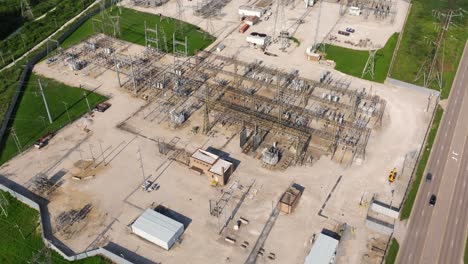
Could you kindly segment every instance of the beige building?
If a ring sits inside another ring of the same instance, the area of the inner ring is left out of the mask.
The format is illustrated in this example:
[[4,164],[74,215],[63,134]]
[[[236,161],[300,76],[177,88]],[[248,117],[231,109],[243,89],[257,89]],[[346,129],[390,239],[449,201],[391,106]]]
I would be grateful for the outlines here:
[[192,155],[189,160],[189,168],[201,174],[207,175],[209,181],[214,185],[225,185],[229,177],[233,171],[233,164],[225,160],[214,154],[207,151],[201,149],[197,149]]
[[302,194],[302,192],[298,189],[292,186],[290,186],[286,192],[285,192],[281,198],[279,205],[280,206],[280,210],[285,213],[288,214],[292,213],[292,212],[296,206]]

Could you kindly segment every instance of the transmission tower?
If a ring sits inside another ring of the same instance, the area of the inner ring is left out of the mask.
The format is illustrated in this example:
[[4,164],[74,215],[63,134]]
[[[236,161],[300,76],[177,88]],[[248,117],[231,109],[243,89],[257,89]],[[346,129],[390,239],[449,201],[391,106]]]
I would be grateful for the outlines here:
[[32,10],[30,6],[28,1],[26,0],[21,0],[20,4],[21,6],[21,13],[22,17],[30,19],[34,19],[34,14],[33,16]]
[[181,0],[176,0],[176,4],[177,12],[176,18],[177,20],[175,26],[175,32],[174,30],[175,35],[184,35],[184,21],[183,23],[184,17],[184,8]]
[[8,209],[9,203],[5,196],[4,197],[3,192],[0,192],[0,215],[4,215],[6,218],[8,215]]
[[119,14],[122,14],[121,5],[118,4],[122,1],[120,0],[111,0],[110,2],[111,4],[110,9],[112,13],[112,11],[114,6],[117,7],[117,8],[119,12]]
[[31,260],[32,261],[28,261],[29,264],[52,264],[52,259],[50,250],[45,246],[41,249],[41,250],[34,254]]
[[464,10],[460,9],[457,10],[451,10],[444,12],[437,11],[433,11],[433,16],[439,19],[442,19],[440,25],[437,25],[438,29],[438,33],[437,37],[435,41],[431,43],[431,49],[428,56],[416,75],[415,81],[417,81],[423,77],[423,86],[427,88],[436,80],[439,90],[442,90],[443,84],[443,74],[444,52],[444,45],[447,31],[452,23],[452,18],[454,17],[463,16]]
[[318,12],[317,21],[316,25],[315,32],[314,40],[313,49],[317,49],[319,45],[318,41],[319,29],[320,25],[321,13],[323,1],[321,0],[320,0],[318,10],[319,8]]
[[369,55],[365,66],[363,70],[361,78],[368,74],[370,75],[371,79],[374,79],[375,60],[375,55],[378,50],[379,49],[374,49],[376,50],[369,50]]
[[205,95],[204,93],[205,101],[205,105],[203,119],[203,134],[207,135],[210,129],[209,110],[209,87],[207,86],[205,86]]
[[204,39],[206,39],[210,34],[214,34],[214,28],[212,20],[212,16],[211,15],[207,17],[206,18],[206,24],[207,22],[206,29],[206,33],[204,35]]
[[146,21],[144,22],[145,30],[145,45],[147,48],[151,48],[155,49],[159,51],[160,50],[159,41],[158,27],[156,23],[154,30],[153,28],[148,28],[147,25]]
[[276,42],[277,38],[276,31],[278,20],[279,11],[281,7],[280,7],[282,0],[277,0],[277,4],[275,12],[275,18],[273,30],[272,37],[274,42]]

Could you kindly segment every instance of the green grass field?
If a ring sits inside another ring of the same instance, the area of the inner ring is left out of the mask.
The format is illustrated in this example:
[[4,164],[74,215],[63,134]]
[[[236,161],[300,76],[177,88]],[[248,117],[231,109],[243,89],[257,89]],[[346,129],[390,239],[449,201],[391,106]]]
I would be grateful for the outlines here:
[[[153,14],[141,12],[132,9],[122,8],[122,12],[120,15],[120,27],[121,34],[117,37],[123,40],[145,46],[145,38],[144,23],[146,22],[148,27],[152,27],[154,29],[157,24],[159,29],[159,30],[164,29],[168,43],[168,52],[172,52],[172,38],[177,20],[172,18],[164,18],[162,23],[159,16]],[[199,51],[204,49],[212,43],[216,39],[197,27],[188,23],[182,22],[182,27],[183,33],[177,35],[179,39],[184,39],[179,36],[187,36],[189,45],[189,54],[192,55]],[[60,45],[64,48],[67,48],[80,42],[94,35],[92,20],[89,19]],[[110,11],[110,14],[115,15],[119,14],[119,10],[115,7]],[[109,26],[105,32],[110,35],[112,30]],[[102,20],[101,15],[97,14],[94,18]],[[163,42],[162,34],[160,33],[159,38],[162,44]],[[164,45],[161,44],[161,48],[165,50]]]
[[[437,36],[437,30],[435,26],[440,20],[435,18],[432,14],[432,10],[442,10],[462,8],[468,11],[468,1],[464,0],[413,0],[411,10],[407,20],[402,38],[391,75],[392,78],[419,85],[424,84],[422,79],[414,81],[421,66],[430,55],[431,47],[430,42],[435,40]],[[454,78],[465,43],[468,37],[468,19],[466,15],[453,18],[453,23],[446,35],[445,45],[443,46],[444,54],[444,62],[443,87],[441,95],[442,98],[447,98]],[[436,83],[434,82],[430,88],[438,90]]]
[[415,177],[412,183],[411,182],[410,190],[401,210],[400,218],[401,220],[408,219],[414,204],[416,197],[425,169],[427,163],[431,152],[432,148],[442,117],[443,113],[443,109],[439,106],[436,111],[434,119],[427,138],[426,144],[420,155],[422,155],[420,160],[417,166]]
[[468,264],[468,237],[465,245],[464,261],[465,264]]
[[391,242],[391,244],[385,260],[385,264],[391,264],[395,263],[395,262],[399,248],[399,245],[396,239],[394,237]]
[[[33,144],[39,138],[47,132],[54,132],[70,122],[63,102],[68,103],[68,111],[71,120],[75,120],[88,111],[87,104],[83,94],[86,91],[91,108],[100,102],[106,99],[105,97],[95,93],[91,93],[83,89],[68,86],[50,79],[40,77],[53,121],[52,125],[49,123],[44,103],[38,88],[38,80],[39,76],[33,74],[30,79],[22,97],[18,110],[11,125],[15,130],[21,145],[24,150]],[[10,133],[6,139],[5,144],[0,154],[0,164],[2,164],[19,153],[12,135]]]
[[[336,62],[336,70],[340,71],[347,74],[361,78],[363,70],[367,61],[369,55],[368,51],[360,51],[327,44],[326,47],[326,59],[332,60]],[[398,34],[396,33],[390,37],[385,46],[376,53],[375,60],[375,72],[373,81],[383,83],[386,78],[392,57],[398,38]],[[363,79],[372,80],[368,74]]]
[[[40,233],[41,231],[38,212],[17,200],[7,192],[0,191],[7,200],[9,204],[7,207],[8,216],[0,215],[0,231],[2,235],[0,241],[0,263],[30,263],[36,253],[42,250],[44,246]],[[56,252],[50,250],[52,263],[66,263],[89,264],[102,264],[111,262],[101,257],[93,257],[78,261],[69,262],[64,259]],[[45,258],[41,258],[38,260],[45,260]]]

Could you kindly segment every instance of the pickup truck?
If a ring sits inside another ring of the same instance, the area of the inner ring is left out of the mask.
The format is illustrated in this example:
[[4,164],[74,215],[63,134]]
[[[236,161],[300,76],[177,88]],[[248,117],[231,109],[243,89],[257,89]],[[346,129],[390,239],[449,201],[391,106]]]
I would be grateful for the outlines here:
[[49,140],[53,137],[53,133],[47,133],[35,142],[34,146],[39,149],[43,147],[48,144]]

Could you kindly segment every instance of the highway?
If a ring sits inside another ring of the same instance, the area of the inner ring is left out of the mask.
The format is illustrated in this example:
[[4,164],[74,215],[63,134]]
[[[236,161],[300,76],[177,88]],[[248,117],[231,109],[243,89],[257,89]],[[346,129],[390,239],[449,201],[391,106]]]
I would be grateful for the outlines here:
[[[465,45],[465,50],[461,59],[444,114],[426,168],[411,215],[409,222],[408,231],[397,258],[397,263],[405,264],[416,263],[427,264],[438,263],[463,264],[464,248],[468,232],[468,194],[467,190],[468,180],[468,41]],[[437,202],[433,207],[428,204],[431,194],[437,195]],[[430,182],[425,179],[427,172],[434,176]]]

